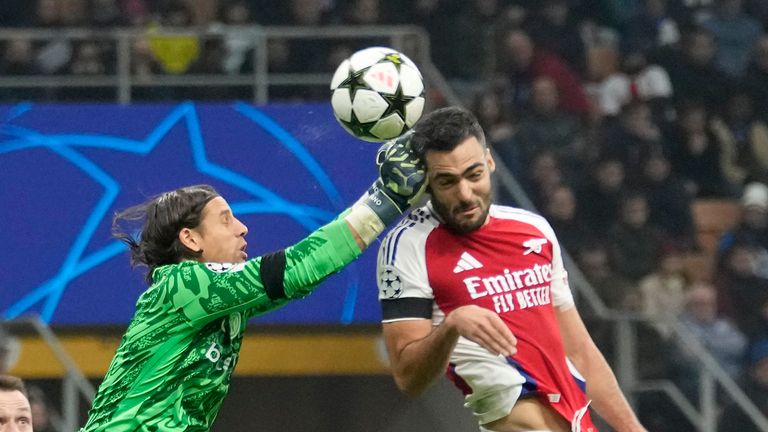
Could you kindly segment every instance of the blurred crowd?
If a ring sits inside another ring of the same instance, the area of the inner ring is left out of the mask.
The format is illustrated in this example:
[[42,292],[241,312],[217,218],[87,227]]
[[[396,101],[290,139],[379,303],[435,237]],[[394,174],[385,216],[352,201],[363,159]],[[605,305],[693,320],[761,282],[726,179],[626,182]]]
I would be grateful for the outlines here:
[[[476,112],[496,153],[523,184],[539,212],[548,217],[562,243],[609,307],[659,318],[641,332],[642,378],[672,377],[694,400],[698,390],[697,358],[678,341],[669,323],[675,318],[702,342],[768,415],[768,79],[768,0],[451,0],[72,0],[0,1],[0,26],[56,29],[69,27],[103,29],[123,27],[145,30],[146,36],[132,40],[131,72],[138,82],[162,75],[207,74],[245,74],[253,71],[253,42],[247,31],[250,25],[300,26],[413,24],[423,27],[430,36],[432,59],[462,101]],[[4,42],[0,50],[0,76],[95,76],[116,73],[115,42],[101,40],[19,39]],[[355,50],[379,41],[269,39],[268,69],[273,72],[332,72],[341,60]],[[720,199],[739,203],[738,218],[715,244],[700,244],[692,206],[699,199]],[[0,89],[0,100],[113,100],[115,92],[103,89]],[[135,89],[134,100],[251,98],[237,88],[146,88]],[[299,92],[294,89],[270,90],[272,99],[327,99],[327,88]],[[734,410],[724,410],[722,431],[748,431]],[[161,33],[163,28],[199,28],[218,36],[202,39],[190,35]],[[650,431],[686,430],[656,415],[668,424],[649,424]],[[706,268],[689,266],[691,257],[705,257]],[[512,198],[500,194],[501,202],[514,204]],[[440,105],[440,94],[433,94],[432,102]]]

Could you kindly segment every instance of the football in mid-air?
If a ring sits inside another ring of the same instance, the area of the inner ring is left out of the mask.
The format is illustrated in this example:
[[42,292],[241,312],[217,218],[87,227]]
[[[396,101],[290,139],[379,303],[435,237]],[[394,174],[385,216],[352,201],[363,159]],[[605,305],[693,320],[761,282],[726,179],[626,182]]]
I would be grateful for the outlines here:
[[335,117],[344,128],[353,135],[363,140],[373,142],[382,142],[399,136],[411,128],[421,116],[425,106],[424,87],[422,76],[415,63],[403,54],[393,49],[384,47],[371,47],[356,52],[340,64],[334,73],[331,83],[331,102]]

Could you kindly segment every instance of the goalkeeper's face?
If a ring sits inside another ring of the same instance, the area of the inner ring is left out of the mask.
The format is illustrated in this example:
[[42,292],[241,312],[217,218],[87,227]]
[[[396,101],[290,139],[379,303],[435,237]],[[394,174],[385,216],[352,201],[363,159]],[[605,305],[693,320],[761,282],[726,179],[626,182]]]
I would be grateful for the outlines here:
[[495,169],[495,163],[488,149],[474,137],[469,137],[451,151],[428,151],[425,156],[432,206],[448,227],[459,233],[467,233],[478,229],[487,222],[491,200],[491,174]]
[[182,242],[190,249],[201,252],[200,262],[220,262],[231,263],[242,262],[247,259],[245,236],[248,232],[248,228],[234,216],[227,202],[221,197],[216,197],[206,204],[203,210],[201,223],[193,229],[183,229],[179,234]]

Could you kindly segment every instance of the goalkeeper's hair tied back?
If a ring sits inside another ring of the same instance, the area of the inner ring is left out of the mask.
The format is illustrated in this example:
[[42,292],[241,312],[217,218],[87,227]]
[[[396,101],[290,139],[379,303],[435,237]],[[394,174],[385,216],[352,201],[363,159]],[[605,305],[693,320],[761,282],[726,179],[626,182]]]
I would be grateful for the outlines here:
[[180,242],[178,234],[184,228],[195,228],[201,223],[203,209],[208,202],[221,195],[210,185],[194,185],[159,194],[142,203],[123,210],[114,215],[112,227],[112,235],[127,245],[131,256],[131,266],[147,266],[146,281],[151,284],[153,271],[160,266],[178,263],[186,259],[197,259],[201,254],[187,248]]

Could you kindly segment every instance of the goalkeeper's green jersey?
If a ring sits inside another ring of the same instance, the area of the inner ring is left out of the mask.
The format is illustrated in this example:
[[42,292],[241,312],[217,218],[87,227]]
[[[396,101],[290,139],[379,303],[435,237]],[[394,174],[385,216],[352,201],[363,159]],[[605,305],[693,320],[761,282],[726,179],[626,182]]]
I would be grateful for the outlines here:
[[341,269],[360,255],[361,251],[343,219],[339,218],[314,232],[303,240],[287,249],[236,264],[204,263],[189,261],[157,268],[153,273],[153,283],[138,299],[134,316],[98,391],[86,425],[80,432],[107,431],[209,431],[229,387],[231,374],[237,362],[247,321],[251,317],[270,311],[294,299],[308,295],[320,281]]

